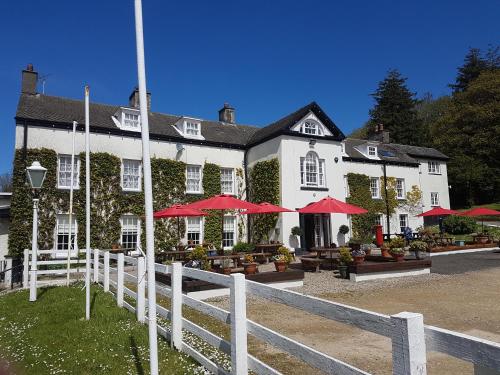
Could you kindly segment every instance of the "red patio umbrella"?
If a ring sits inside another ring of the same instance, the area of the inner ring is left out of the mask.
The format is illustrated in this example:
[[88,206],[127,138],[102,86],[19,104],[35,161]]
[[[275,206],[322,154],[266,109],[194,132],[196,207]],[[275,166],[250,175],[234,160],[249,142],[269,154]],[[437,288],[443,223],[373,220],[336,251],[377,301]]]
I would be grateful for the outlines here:
[[434,208],[428,211],[422,213],[418,215],[415,216],[420,217],[425,217],[438,216],[453,215],[457,215],[458,213],[457,211],[443,208],[441,207],[434,207]]
[[257,204],[258,208],[252,209],[248,209],[242,212],[242,214],[269,214],[273,213],[290,212],[297,212],[293,210],[292,210],[272,204],[267,202]]
[[[241,209],[257,209],[259,206],[255,204],[245,201],[236,198],[230,195],[221,194],[202,200],[185,205],[186,208],[192,208],[202,210],[220,210],[221,212],[222,234],[221,238],[223,239],[224,223],[224,210]],[[221,243],[221,248],[223,248],[223,243]]]
[[346,203],[328,196],[328,197],[322,199],[317,202],[312,203],[298,210],[299,213],[308,214],[333,213],[356,214],[363,214],[368,212],[366,209],[353,205]]
[[[472,217],[479,216],[493,216],[500,215],[500,211],[497,211],[492,209],[481,207],[477,207],[479,208],[476,208],[459,213],[458,215],[463,216],[468,216]],[[480,220],[482,221],[482,230],[484,233],[484,220]]]
[[180,239],[180,228],[179,217],[194,217],[205,216],[205,213],[197,209],[189,208],[183,205],[179,204],[175,204],[172,206],[156,212],[153,215],[154,219],[166,218],[170,218],[177,217],[177,223],[178,235]]

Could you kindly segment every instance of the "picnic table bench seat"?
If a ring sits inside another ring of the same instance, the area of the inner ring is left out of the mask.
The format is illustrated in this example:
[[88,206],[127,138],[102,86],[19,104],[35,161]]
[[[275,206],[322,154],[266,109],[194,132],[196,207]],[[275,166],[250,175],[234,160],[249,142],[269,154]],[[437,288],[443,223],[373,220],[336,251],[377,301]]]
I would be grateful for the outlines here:
[[305,271],[320,272],[320,265],[322,264],[323,260],[315,257],[313,257],[304,256],[300,258],[302,265],[302,266]]

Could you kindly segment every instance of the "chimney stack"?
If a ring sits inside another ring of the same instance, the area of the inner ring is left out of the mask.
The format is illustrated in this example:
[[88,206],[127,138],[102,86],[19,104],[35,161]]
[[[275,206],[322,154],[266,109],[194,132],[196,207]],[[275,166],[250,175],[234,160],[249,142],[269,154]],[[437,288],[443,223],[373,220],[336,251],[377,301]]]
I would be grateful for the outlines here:
[[228,103],[224,103],[224,104],[223,108],[219,110],[219,121],[227,123],[234,124],[235,122],[235,112],[234,108],[229,105]]
[[[135,88],[129,97],[129,107],[139,109],[140,107],[139,91],[138,87],[135,87]],[[147,107],[148,111],[151,111],[151,93],[147,92]]]
[[36,89],[38,78],[38,73],[34,71],[33,65],[32,64],[28,64],[25,70],[22,71],[22,83],[21,92],[24,94],[35,95],[36,93]]

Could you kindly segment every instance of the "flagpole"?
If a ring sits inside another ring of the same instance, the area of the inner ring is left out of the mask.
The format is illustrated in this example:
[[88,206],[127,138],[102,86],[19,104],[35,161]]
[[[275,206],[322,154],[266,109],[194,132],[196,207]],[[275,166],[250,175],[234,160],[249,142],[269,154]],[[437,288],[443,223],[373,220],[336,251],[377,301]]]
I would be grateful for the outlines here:
[[66,285],[69,286],[70,282],[70,264],[71,256],[72,234],[72,227],[73,205],[73,195],[74,167],[75,141],[75,137],[77,122],[73,120],[72,144],[71,164],[70,183],[70,194],[69,211],[69,215],[68,236],[69,234],[68,243],[67,266],[67,280]]
[[90,154],[89,119],[89,86],[85,86],[85,141],[86,163],[86,211],[86,276],[85,280],[86,292],[86,308],[85,312],[86,320],[90,320],[90,258],[91,254],[90,249]]
[[146,234],[147,279],[148,295],[148,317],[149,339],[150,361],[150,371],[151,375],[158,375],[157,327],[156,306],[155,272],[154,257],[154,237],[153,214],[152,190],[149,139],[149,131],[145,67],[143,25],[142,10],[142,0],[135,0],[135,20],[138,74],[139,94],[143,161],[144,183]]

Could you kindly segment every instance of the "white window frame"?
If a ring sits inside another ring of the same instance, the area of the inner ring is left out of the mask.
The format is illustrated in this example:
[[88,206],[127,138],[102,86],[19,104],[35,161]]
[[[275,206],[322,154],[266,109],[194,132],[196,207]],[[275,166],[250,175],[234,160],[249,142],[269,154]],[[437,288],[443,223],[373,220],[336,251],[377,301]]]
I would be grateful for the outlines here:
[[[71,170],[62,172],[61,169],[61,159],[67,160],[67,163],[65,162],[65,166],[67,164],[71,166],[71,155],[63,154],[58,154],[57,181],[57,185],[58,189],[69,189],[72,187],[69,185],[61,185],[61,173],[69,174],[65,179],[71,179]],[[75,154],[74,161],[74,166],[73,185],[73,189],[75,190],[79,189],[79,177],[80,177],[79,173],[80,169],[80,159]]]
[[406,190],[405,189],[405,179],[401,178],[397,178],[396,181],[396,189],[395,187],[396,193],[396,198],[399,199],[405,199]]
[[300,164],[301,186],[308,187],[326,187],[326,181],[325,160],[318,157],[317,153],[313,151],[309,151],[306,156],[300,158]]
[[376,146],[368,145],[367,150],[368,156],[372,157],[376,157],[377,155],[377,148]]
[[[186,193],[191,194],[201,194],[202,192],[202,169],[201,165],[188,164],[187,166],[186,164]],[[198,178],[197,189],[190,189],[190,185],[189,180],[194,180],[194,178],[190,178],[190,173],[196,173],[189,170],[193,168],[199,169],[198,170]]]
[[[142,164],[140,160],[126,159],[122,159],[121,168],[121,186],[123,191],[128,191],[137,192],[141,191],[142,187]],[[137,187],[125,187],[125,164],[127,163],[136,163],[138,166],[138,176],[134,175],[129,175],[135,178],[137,178]]]
[[[408,214],[399,214],[399,226],[401,233],[404,233],[404,228],[405,228],[409,226],[409,221]],[[404,221],[404,227],[402,224]]]
[[441,174],[440,167],[440,163],[436,161],[429,161],[428,164],[428,173],[431,174]]
[[204,225],[203,218],[201,217],[186,217],[186,232],[185,237],[188,242],[193,239],[190,239],[190,234],[198,234],[198,240],[193,242],[194,245],[201,245],[203,242],[203,229]]
[[[235,177],[234,168],[220,168],[221,180],[221,193],[223,194],[227,194],[234,195],[235,187]],[[224,190],[224,184],[228,184],[230,183],[231,185],[231,189]],[[227,178],[230,177],[230,179]]]
[[201,123],[193,121],[187,119],[184,123],[184,132],[186,136],[191,137],[199,137],[200,135],[200,124]]
[[[236,216],[232,215],[226,215],[224,216],[223,229],[223,248],[226,249],[232,249],[232,248],[237,241],[237,225]],[[231,231],[230,231],[225,228],[229,228],[229,225],[225,222],[229,220],[232,220],[232,226]],[[226,234],[232,234],[232,239],[226,238]],[[232,245],[227,245],[227,241],[232,241]]]
[[350,193],[348,180],[348,176],[344,176],[344,180],[345,196],[346,198],[350,197]]
[[[381,195],[380,194],[380,179],[376,177],[371,177],[370,180],[370,191],[372,199],[380,199]],[[375,182],[375,186],[374,187],[373,182]],[[375,195],[374,193],[375,191]]]
[[437,192],[431,192],[430,195],[431,206],[434,207],[440,206],[439,205],[439,193]]
[[301,124],[299,130],[300,128],[300,133],[307,135],[314,136],[324,136],[324,133],[322,125],[316,121],[311,119],[305,119]]
[[[69,240],[69,214],[56,214],[55,238],[54,245],[54,250],[63,252],[68,250]],[[71,233],[74,237],[74,247],[71,251],[78,251],[78,225],[77,220],[75,215],[73,215],[72,220]],[[68,236],[68,242],[62,241],[67,245],[59,250],[59,235],[64,236]]]
[[[139,217],[135,215],[130,214],[126,214],[121,216],[120,221],[121,230],[120,231],[120,242],[121,246],[125,249],[124,242],[123,239],[124,235],[136,235],[136,249],[129,248],[125,248],[128,250],[134,251],[137,250],[137,246],[140,246],[141,226],[141,221]],[[124,222],[129,220],[136,220],[135,227],[135,233],[128,228],[132,228],[129,223]],[[125,234],[125,229],[127,231]]]

